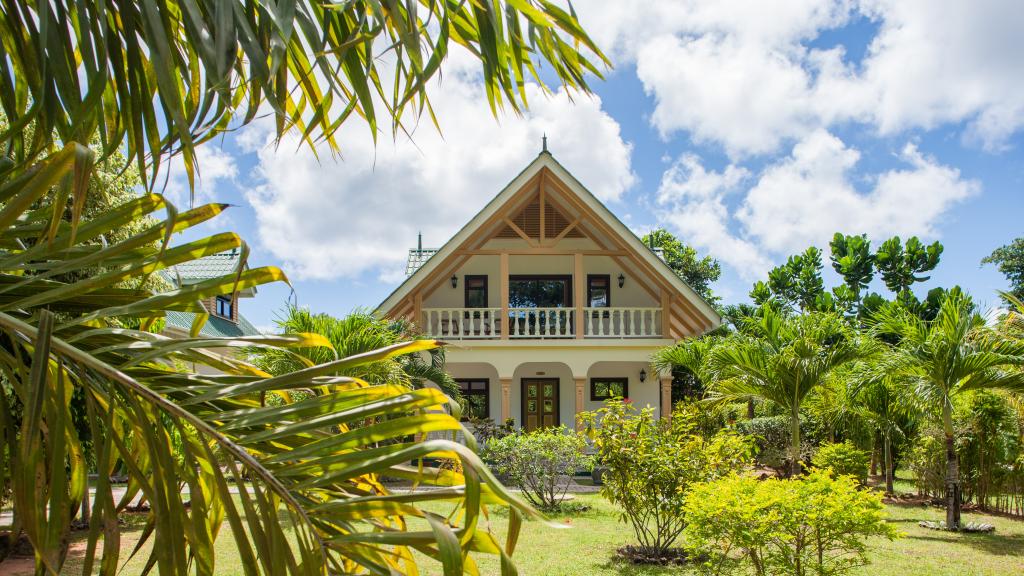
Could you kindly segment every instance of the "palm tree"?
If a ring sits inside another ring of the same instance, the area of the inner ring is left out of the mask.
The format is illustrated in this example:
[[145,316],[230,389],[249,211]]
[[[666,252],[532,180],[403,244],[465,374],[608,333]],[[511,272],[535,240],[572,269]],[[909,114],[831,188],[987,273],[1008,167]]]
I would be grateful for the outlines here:
[[896,304],[887,304],[872,315],[871,322],[875,334],[897,342],[889,345],[891,353],[886,355],[887,361],[878,363],[876,369],[910,386],[924,409],[941,419],[946,449],[946,529],[955,530],[960,529],[961,483],[954,441],[953,414],[955,400],[966,392],[984,389],[1024,390],[1024,374],[1013,368],[1024,364],[1024,342],[1005,337],[987,326],[982,316],[976,312],[970,299],[958,290],[951,290],[941,304],[937,316],[932,321],[924,320]]
[[[302,357],[316,365],[329,362],[337,358],[358,355],[406,341],[426,340],[412,323],[404,319],[393,320],[376,317],[372,313],[358,310],[340,319],[323,313],[313,313],[309,309],[290,306],[276,322],[278,331],[285,334],[306,333],[321,335],[330,343],[330,347],[323,346],[283,349],[279,348],[254,348],[249,356],[255,365],[276,376],[303,369]],[[421,354],[399,356],[378,363],[362,365],[341,375],[360,378],[373,384],[394,383],[419,388],[427,381],[435,383],[451,398],[457,400],[459,396],[458,385],[446,371],[444,348],[438,347]]]
[[822,384],[832,371],[870,353],[870,349],[837,315],[817,313],[789,317],[767,305],[756,315],[747,318],[741,331],[728,336],[710,351],[704,370],[717,393],[729,397],[757,397],[774,402],[788,411],[790,421],[791,451],[790,474],[798,474],[800,469],[800,409],[807,396]]
[[852,394],[856,403],[856,409],[860,416],[882,439],[884,475],[887,495],[894,493],[894,465],[892,451],[892,442],[906,436],[908,426],[912,427],[916,411],[912,399],[908,398],[905,390],[890,378],[868,378],[853,387]]
[[[170,152],[182,153],[190,183],[194,178],[195,146],[261,115],[273,114],[278,136],[295,129],[307,145],[324,142],[337,152],[336,132],[354,115],[364,118],[374,141],[385,127],[397,135],[425,114],[436,123],[427,92],[428,82],[442,72],[442,63],[450,50],[465,50],[480,61],[487,102],[494,114],[507,105],[517,112],[526,106],[526,79],[546,87],[538,70],[543,62],[550,65],[550,74],[571,91],[589,92],[587,74],[600,75],[599,65],[610,65],[571,12],[545,0],[396,0],[313,1],[171,0],[136,2],[101,0],[55,0],[11,3],[0,14],[4,66],[0,68],[0,105],[12,124],[0,137],[18,162],[30,162],[47,154],[54,141],[87,143],[97,133],[105,155],[124,148],[150,187],[156,185],[159,168]],[[33,133],[22,133],[29,123],[36,124]]]
[[[60,573],[67,548],[69,524],[78,503],[90,494],[84,448],[66,399],[82,394],[98,473],[82,573],[115,573],[120,555],[117,515],[139,493],[153,507],[145,535],[157,538],[149,563],[161,573],[215,573],[214,540],[226,521],[247,574],[401,573],[415,570],[413,550],[440,562],[447,575],[475,569],[469,551],[500,555],[503,574],[515,572],[511,558],[522,516],[533,510],[501,486],[469,447],[445,440],[408,441],[427,431],[461,432],[458,421],[439,410],[449,399],[435,389],[412,390],[402,383],[375,383],[345,375],[364,366],[435,349],[438,342],[415,340],[322,363],[297,359],[301,369],[274,376],[245,360],[209,350],[332,347],[321,335],[296,334],[230,339],[197,337],[206,315],[202,299],[288,278],[275,267],[243,269],[249,251],[237,234],[223,233],[171,247],[171,238],[222,213],[226,205],[210,204],[180,211],[158,194],[147,194],[94,217],[82,216],[95,157],[85,143],[100,142],[100,161],[122,150],[152,191],[169,156],[182,153],[191,184],[194,178],[196,146],[265,114],[274,115],[278,137],[294,129],[309,146],[323,141],[336,149],[335,132],[355,114],[365,119],[373,140],[387,123],[393,135],[424,114],[434,120],[426,90],[449,50],[459,45],[479,60],[490,109],[525,107],[525,82],[544,61],[567,89],[588,93],[586,76],[607,62],[571,13],[545,1],[355,0],[344,2],[219,0],[122,2],[109,0],[8,2],[0,13],[0,107],[8,123],[0,128],[0,471],[11,491],[15,518],[13,543],[22,532],[36,551],[37,572]],[[155,295],[144,282],[169,266],[237,248],[243,256],[235,273]],[[172,340],[153,332],[168,310],[197,313],[192,338]],[[512,520],[506,544],[477,526],[488,505],[509,505]],[[381,474],[439,485],[436,491],[392,495],[380,481]],[[263,394],[320,388],[326,393],[284,406],[261,406]],[[409,468],[408,462],[428,457],[457,458],[464,473]],[[130,477],[128,496],[114,503],[108,479],[115,469]],[[111,233],[146,217],[154,219],[124,239]],[[443,517],[422,504],[447,500],[455,510]],[[411,528],[407,518],[425,519],[430,530]],[[180,496],[187,485],[190,507]]]

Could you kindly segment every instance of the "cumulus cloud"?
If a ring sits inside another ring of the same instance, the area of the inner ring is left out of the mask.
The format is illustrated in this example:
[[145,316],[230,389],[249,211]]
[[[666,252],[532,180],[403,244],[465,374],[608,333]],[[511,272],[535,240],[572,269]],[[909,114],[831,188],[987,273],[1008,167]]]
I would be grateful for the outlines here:
[[[1024,47],[1024,4],[1016,0],[859,0],[795,0],[783,3],[736,0],[625,0],[599,10],[580,10],[583,23],[620,63],[635,61],[638,78],[657,103],[649,121],[666,139],[683,132],[699,143],[719,143],[732,158],[777,152],[814,131],[850,121],[863,123],[883,135],[952,124],[965,126],[964,138],[996,150],[1024,126],[1024,60],[1018,57]],[[842,28],[856,18],[868,18],[878,26],[862,62],[850,62],[843,47],[812,48],[810,43],[825,31]]]
[[[194,200],[197,205],[208,202],[216,197],[215,192],[219,186],[231,183],[236,179],[238,172],[235,158],[212,142],[196,148],[196,160],[198,167],[195,177]],[[162,191],[171,202],[181,207],[189,205],[190,197],[187,174],[182,154],[178,154],[171,159],[167,171],[167,179]]]
[[[898,153],[902,166],[871,176],[863,189],[857,188],[855,169],[861,154],[827,131],[817,130],[799,141],[789,156],[765,168],[747,190],[740,191],[741,184],[750,178],[744,169],[731,165],[720,172],[707,171],[694,156],[682,156],[666,173],[659,190],[660,218],[689,242],[708,251],[735,268],[747,279],[760,277],[772,262],[813,245],[824,247],[836,231],[853,234],[865,233],[874,238],[917,235],[927,238],[938,236],[937,225],[953,206],[980,192],[980,183],[962,178],[959,171],[921,153],[913,144],[908,144]],[[738,196],[735,202],[729,202],[729,196]]]
[[240,136],[239,143],[253,148],[258,159],[254,186],[245,192],[256,213],[259,241],[282,262],[293,277],[328,279],[357,276],[369,271],[390,282],[401,278],[407,249],[415,245],[417,232],[422,231],[426,246],[441,246],[538,154],[544,132],[554,155],[602,200],[614,203],[636,180],[630,164],[631,145],[623,141],[617,122],[602,110],[600,98],[577,98],[573,103],[562,93],[547,98],[535,84],[526,86],[531,106],[523,117],[507,115],[495,121],[486,104],[484,91],[472,63],[455,57],[448,63],[442,83],[432,88],[432,104],[442,126],[439,134],[426,119],[411,138],[393,141],[385,136],[375,148],[363,124],[352,121],[338,135],[343,158],[334,159],[326,149],[320,150],[320,160],[290,137],[274,148],[266,124]]

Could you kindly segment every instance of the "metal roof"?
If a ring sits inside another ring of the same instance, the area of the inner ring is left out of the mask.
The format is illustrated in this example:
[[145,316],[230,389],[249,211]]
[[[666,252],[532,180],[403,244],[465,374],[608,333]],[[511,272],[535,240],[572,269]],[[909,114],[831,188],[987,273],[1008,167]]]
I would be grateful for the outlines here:
[[[213,337],[231,337],[254,336],[261,334],[245,317],[239,314],[237,322],[211,314],[204,325],[200,332],[200,336]],[[190,312],[166,311],[166,327],[178,329],[188,333],[197,314]]]
[[[162,272],[167,280],[176,286],[193,284],[207,280],[233,274],[236,270],[241,255],[239,250],[234,250],[206,256],[169,267]],[[239,292],[239,296],[251,297],[256,294],[256,288],[252,287]]]
[[410,276],[425,263],[435,254],[438,252],[438,249],[422,249],[414,248],[409,250],[406,271],[406,276]]

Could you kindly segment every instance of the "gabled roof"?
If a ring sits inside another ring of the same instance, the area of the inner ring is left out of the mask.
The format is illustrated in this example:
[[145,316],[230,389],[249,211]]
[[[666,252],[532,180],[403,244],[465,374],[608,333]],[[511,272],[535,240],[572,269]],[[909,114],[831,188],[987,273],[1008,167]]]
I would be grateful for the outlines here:
[[[206,256],[169,267],[164,271],[164,275],[168,281],[176,285],[188,285],[234,273],[241,257],[239,250],[233,250]],[[256,288],[250,288],[240,292],[240,296],[250,297],[256,294]]]
[[[417,255],[418,264],[410,275],[377,308],[378,313],[387,313],[408,297],[413,290],[468,240],[472,238],[485,223],[504,208],[531,179],[546,169],[563,184],[565,189],[574,196],[612,230],[631,251],[651,269],[661,276],[664,282],[672,288],[706,318],[709,329],[718,326],[722,319],[715,309],[673,272],[662,258],[648,247],[599,200],[545,150],[519,174],[441,248],[428,256],[424,254]],[[411,254],[408,270],[413,263]]]

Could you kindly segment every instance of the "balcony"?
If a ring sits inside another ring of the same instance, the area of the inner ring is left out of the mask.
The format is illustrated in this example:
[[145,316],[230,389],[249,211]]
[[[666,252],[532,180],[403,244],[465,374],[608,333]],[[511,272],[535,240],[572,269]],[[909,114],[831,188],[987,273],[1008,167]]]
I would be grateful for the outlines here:
[[[451,340],[491,339],[558,339],[577,338],[576,308],[562,307],[543,308],[539,307],[521,308],[510,307],[505,314],[502,308],[424,308],[420,325],[430,337]],[[629,338],[662,338],[662,308],[653,307],[583,307],[582,338],[624,339]],[[508,335],[503,333],[507,326]]]

